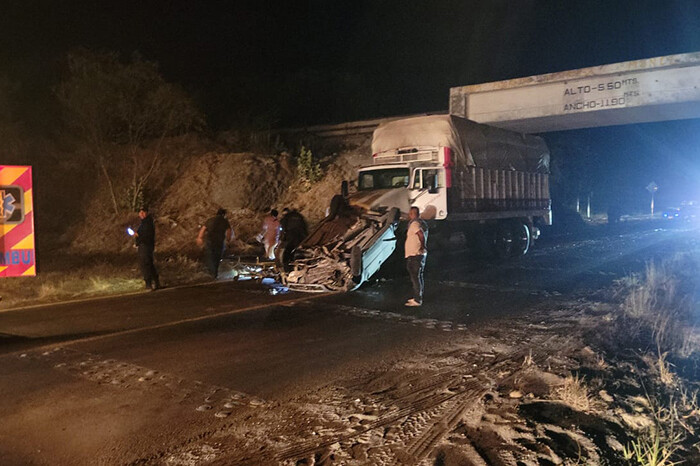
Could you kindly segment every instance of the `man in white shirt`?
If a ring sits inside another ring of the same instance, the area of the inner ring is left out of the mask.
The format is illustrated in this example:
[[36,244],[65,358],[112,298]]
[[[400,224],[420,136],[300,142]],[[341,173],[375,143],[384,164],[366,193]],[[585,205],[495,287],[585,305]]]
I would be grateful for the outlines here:
[[406,302],[405,306],[413,307],[422,305],[423,291],[424,286],[423,273],[426,259],[427,251],[426,247],[428,232],[427,224],[419,217],[419,208],[414,206],[409,210],[409,221],[406,238],[405,247],[405,255],[406,265],[413,289],[413,297]]

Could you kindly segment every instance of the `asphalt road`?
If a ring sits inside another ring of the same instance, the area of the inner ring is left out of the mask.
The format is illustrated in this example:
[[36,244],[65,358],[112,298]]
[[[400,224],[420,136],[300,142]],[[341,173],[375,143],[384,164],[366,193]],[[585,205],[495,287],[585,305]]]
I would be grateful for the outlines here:
[[620,277],[642,270],[647,261],[669,256],[688,247],[698,233],[688,228],[670,228],[664,224],[638,224],[615,231],[601,227],[578,239],[563,237],[541,241],[528,256],[515,261],[496,263],[477,259],[456,250],[430,255],[427,267],[425,305],[420,308],[403,308],[410,286],[398,267],[385,273],[379,280],[355,293],[338,295],[272,294],[268,285],[254,282],[227,282],[120,297],[0,312],[0,464],[137,464],[157,459],[170,447],[216,429],[228,414],[216,404],[232,398],[247,406],[276,406],[296,395],[369,368],[388,367],[451,336],[446,330],[519,314],[544,301],[594,295]]

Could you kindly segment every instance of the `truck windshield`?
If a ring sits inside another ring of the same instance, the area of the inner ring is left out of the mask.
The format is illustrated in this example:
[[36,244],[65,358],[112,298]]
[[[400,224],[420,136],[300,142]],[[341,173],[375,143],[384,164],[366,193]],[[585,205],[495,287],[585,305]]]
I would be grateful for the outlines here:
[[359,173],[358,190],[368,190],[385,189],[401,187],[407,187],[409,183],[409,168],[393,168],[389,169],[382,169],[363,171]]

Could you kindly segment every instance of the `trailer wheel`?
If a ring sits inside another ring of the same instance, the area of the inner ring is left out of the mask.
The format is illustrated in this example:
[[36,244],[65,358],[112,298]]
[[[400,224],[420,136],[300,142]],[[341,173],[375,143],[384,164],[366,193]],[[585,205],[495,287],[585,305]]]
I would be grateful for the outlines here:
[[515,240],[514,230],[508,222],[499,222],[495,229],[494,250],[497,257],[501,259],[512,257],[514,248]]
[[512,257],[519,257],[527,254],[532,243],[530,226],[526,223],[521,221],[518,221],[513,224],[513,237],[514,239],[512,251],[511,250]]

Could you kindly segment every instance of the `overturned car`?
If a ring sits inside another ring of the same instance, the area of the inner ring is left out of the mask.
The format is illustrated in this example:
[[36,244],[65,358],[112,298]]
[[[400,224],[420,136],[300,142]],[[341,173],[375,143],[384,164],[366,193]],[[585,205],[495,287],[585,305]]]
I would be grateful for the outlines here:
[[291,261],[286,265],[281,273],[283,283],[292,290],[309,292],[350,291],[356,289],[371,277],[391,255],[397,246],[395,233],[400,214],[399,209],[393,208],[382,212],[368,211],[361,208],[344,205],[322,221],[319,225],[293,252]]

